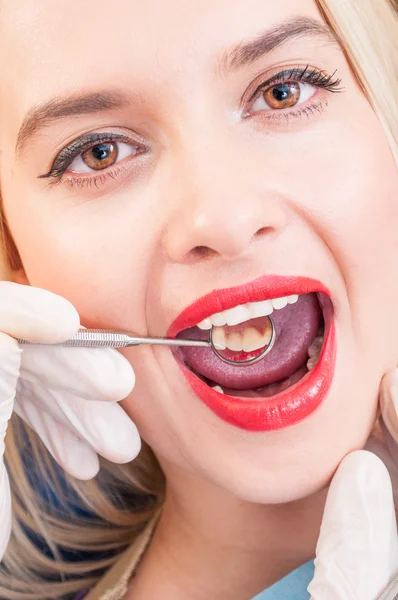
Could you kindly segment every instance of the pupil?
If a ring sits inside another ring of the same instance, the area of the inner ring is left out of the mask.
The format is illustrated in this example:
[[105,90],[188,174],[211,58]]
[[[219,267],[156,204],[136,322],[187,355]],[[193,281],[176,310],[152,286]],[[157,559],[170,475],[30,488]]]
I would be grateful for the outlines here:
[[92,154],[95,160],[102,161],[108,158],[108,155],[111,150],[112,152],[112,145],[108,143],[103,143],[95,146],[92,150]]
[[283,101],[287,100],[289,96],[290,90],[289,86],[286,84],[280,84],[276,86],[273,89],[272,93],[275,100],[279,101]]

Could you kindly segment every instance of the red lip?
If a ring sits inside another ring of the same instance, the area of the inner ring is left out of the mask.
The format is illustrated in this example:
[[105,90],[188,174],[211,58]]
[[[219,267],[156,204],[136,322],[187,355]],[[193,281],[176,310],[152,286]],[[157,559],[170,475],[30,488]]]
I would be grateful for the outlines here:
[[[281,393],[270,398],[258,399],[240,398],[218,393],[202,381],[179,360],[178,365],[197,397],[201,400],[221,419],[235,426],[250,431],[272,431],[296,424],[316,410],[327,395],[333,379],[336,359],[336,338],[332,310],[323,305],[325,322],[325,334],[322,352],[317,366],[295,385]],[[313,279],[299,277],[263,276],[243,286],[216,290],[198,300],[185,309],[170,326],[167,333],[167,337],[174,337],[182,330],[196,325],[197,323],[213,314],[241,304],[296,294],[320,292],[330,298],[330,291],[321,283]]]
[[170,326],[167,332],[167,337],[175,337],[180,331],[196,325],[201,321],[215,313],[220,312],[241,304],[297,294],[301,295],[314,292],[320,292],[330,297],[330,291],[320,282],[310,278],[298,277],[269,276],[267,275],[241,286],[215,290],[196,301],[186,308],[175,320]]

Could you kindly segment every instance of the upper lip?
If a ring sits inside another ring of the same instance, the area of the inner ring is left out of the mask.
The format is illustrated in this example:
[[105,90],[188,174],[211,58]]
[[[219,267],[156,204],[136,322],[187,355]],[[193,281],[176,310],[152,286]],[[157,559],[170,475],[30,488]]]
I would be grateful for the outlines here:
[[297,294],[299,295],[319,292],[331,297],[330,291],[320,281],[306,277],[271,275],[265,275],[245,284],[239,286],[215,290],[195,301],[181,312],[170,326],[167,332],[167,337],[174,338],[180,331],[196,325],[204,319],[214,314],[242,304]]

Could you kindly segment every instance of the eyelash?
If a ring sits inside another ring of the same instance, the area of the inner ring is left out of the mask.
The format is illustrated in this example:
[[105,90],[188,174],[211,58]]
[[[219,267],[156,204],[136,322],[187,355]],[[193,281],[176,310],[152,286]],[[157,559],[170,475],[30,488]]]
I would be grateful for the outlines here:
[[[318,88],[334,93],[338,93],[344,91],[340,85],[342,80],[335,76],[337,71],[329,75],[315,68],[311,68],[308,64],[305,68],[301,67],[295,67],[291,69],[287,69],[274,75],[265,81],[258,85],[254,92],[250,96],[247,102],[252,103],[258,98],[261,93],[271,87],[274,87],[281,83],[294,82],[302,82],[310,84]],[[282,113],[287,112],[282,109],[274,112]]]
[[[55,159],[49,172],[38,177],[49,179],[52,186],[63,182],[68,167],[85,151],[101,143],[125,142],[136,148],[137,153],[133,156],[142,155],[147,150],[142,146],[128,137],[119,134],[93,133],[76,140],[62,150]],[[340,78],[335,77],[336,70],[332,75],[328,75],[318,69],[307,67],[295,67],[279,72],[257,86],[246,102],[253,104],[264,91],[281,83],[294,82],[303,82],[332,93],[338,93],[343,91]],[[126,169],[119,162],[93,176],[78,176],[68,175],[67,182],[70,186],[89,187],[104,184],[108,178],[115,179]],[[315,112],[321,110],[321,104],[309,104],[304,102],[303,107],[286,109],[271,109],[263,112],[268,113],[266,118],[277,119],[283,118],[287,120],[305,115],[309,116]],[[249,112],[241,110],[243,116],[252,118],[261,113],[255,113],[251,116]]]
[[[58,155],[54,161],[49,172],[43,175],[39,176],[39,179],[50,179],[50,184],[55,185],[62,182],[68,168],[73,162],[78,157],[87,150],[95,146],[103,143],[122,142],[129,144],[137,150],[135,157],[144,153],[146,149],[138,143],[133,141],[127,136],[111,133],[92,133],[84,136],[76,140],[62,150]],[[67,182],[70,186],[77,185],[81,187],[95,185],[105,182],[104,178],[110,177],[114,179],[120,173],[124,170],[120,163],[116,163],[109,168],[98,172],[98,174],[90,177],[69,176]]]

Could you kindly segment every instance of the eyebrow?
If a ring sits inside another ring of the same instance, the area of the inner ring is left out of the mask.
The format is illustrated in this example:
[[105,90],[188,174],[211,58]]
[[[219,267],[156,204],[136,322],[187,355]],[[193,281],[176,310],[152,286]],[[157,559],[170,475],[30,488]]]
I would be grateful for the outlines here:
[[22,124],[18,134],[15,151],[18,157],[29,138],[40,129],[48,125],[51,121],[76,115],[91,114],[108,111],[114,109],[123,108],[131,102],[132,96],[123,91],[115,90],[111,91],[106,91],[78,95],[73,95],[65,98],[57,96],[45,103],[29,110]]
[[[15,151],[19,157],[27,142],[36,132],[55,120],[72,116],[102,112],[125,107],[132,101],[132,96],[136,98],[138,94],[129,94],[124,91],[115,90],[90,93],[77,94],[67,97],[56,96],[45,103],[31,108],[25,117],[19,131]],[[325,24],[315,19],[307,17],[296,17],[275,25],[253,40],[239,44],[231,51],[223,55],[219,63],[220,69],[220,74],[238,70],[255,62],[260,58],[274,50],[291,39],[307,36],[319,37],[330,43],[339,45],[339,41],[335,33]]]
[[250,42],[237,45],[232,51],[224,54],[220,62],[220,74],[233,70],[238,70],[253,63],[265,55],[271,52],[292,39],[303,37],[316,37],[322,39],[326,42],[336,45],[340,47],[340,43],[337,35],[325,24],[319,20],[312,18],[298,16],[275,25]]

